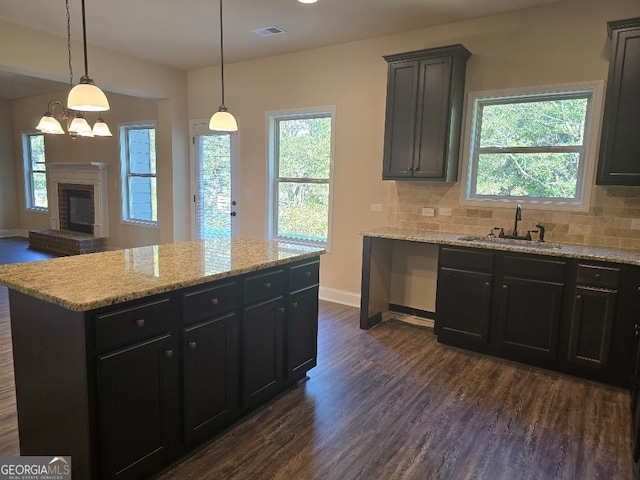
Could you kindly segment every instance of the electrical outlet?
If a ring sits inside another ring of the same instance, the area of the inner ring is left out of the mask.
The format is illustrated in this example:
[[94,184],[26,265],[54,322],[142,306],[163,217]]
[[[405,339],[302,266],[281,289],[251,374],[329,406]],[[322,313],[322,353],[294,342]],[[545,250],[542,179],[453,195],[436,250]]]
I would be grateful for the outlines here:
[[640,219],[633,219],[631,223],[631,229],[634,230],[640,230]]
[[382,209],[382,204],[371,204],[371,211],[374,212],[382,212],[383,208]]
[[250,188],[245,188],[245,190],[244,195],[246,199],[252,199],[252,189]]
[[439,212],[438,212],[440,216],[451,216],[451,208],[439,208]]
[[423,207],[421,213],[422,217],[423,216],[433,217],[435,215],[435,211],[434,208],[431,208]]

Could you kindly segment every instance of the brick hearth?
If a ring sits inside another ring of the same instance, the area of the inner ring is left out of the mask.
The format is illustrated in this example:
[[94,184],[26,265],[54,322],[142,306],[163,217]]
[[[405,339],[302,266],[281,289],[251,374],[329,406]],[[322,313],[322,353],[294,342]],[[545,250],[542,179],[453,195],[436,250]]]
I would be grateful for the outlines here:
[[62,255],[73,255],[105,251],[107,246],[107,237],[95,237],[89,234],[65,230],[29,230],[29,246],[34,249],[56,253]]

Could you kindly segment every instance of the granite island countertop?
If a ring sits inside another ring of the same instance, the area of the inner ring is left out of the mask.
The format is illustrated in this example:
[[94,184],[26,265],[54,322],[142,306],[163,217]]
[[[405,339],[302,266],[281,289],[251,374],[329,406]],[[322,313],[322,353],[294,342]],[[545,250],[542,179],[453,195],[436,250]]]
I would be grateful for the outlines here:
[[[511,243],[507,240],[495,241],[490,240],[485,237],[454,233],[407,229],[392,227],[382,227],[360,232],[362,236],[436,244],[489,249],[570,258],[626,264],[640,266],[640,251],[609,248],[550,243],[541,245],[536,242],[519,241]],[[473,237],[477,239],[468,240]]]
[[264,241],[242,238],[219,238],[215,239],[149,246],[58,258],[48,260],[0,266],[0,284],[20,292],[74,311],[86,311],[174,290],[318,256],[325,253],[325,249],[271,241]]

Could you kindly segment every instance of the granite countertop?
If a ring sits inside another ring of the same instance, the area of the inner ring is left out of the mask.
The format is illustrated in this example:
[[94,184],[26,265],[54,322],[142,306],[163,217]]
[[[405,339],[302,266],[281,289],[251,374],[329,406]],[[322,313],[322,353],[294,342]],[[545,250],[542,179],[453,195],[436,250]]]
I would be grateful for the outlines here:
[[134,248],[129,249],[57,258],[49,260],[0,266],[0,284],[20,292],[74,311],[86,311],[152,295],[208,282],[316,256],[325,253],[324,249],[270,241],[264,241],[241,238],[194,241]]
[[427,243],[479,248],[554,256],[635,265],[640,267],[640,251],[627,250],[599,247],[583,246],[566,244],[530,242],[524,241],[512,241],[505,239],[493,240],[486,237],[451,233],[406,229],[391,227],[383,227],[360,232],[362,236],[410,241]]

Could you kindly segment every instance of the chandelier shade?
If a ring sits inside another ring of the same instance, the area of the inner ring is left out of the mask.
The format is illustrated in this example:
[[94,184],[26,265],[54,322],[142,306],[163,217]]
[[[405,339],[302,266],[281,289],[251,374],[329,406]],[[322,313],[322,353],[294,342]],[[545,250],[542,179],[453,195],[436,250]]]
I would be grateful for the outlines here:
[[113,136],[108,126],[100,116],[93,127],[92,132],[94,136],[109,137]]
[[52,113],[48,111],[43,116],[36,127],[36,129],[46,134],[63,134],[65,133],[60,123],[57,119],[53,117]]

